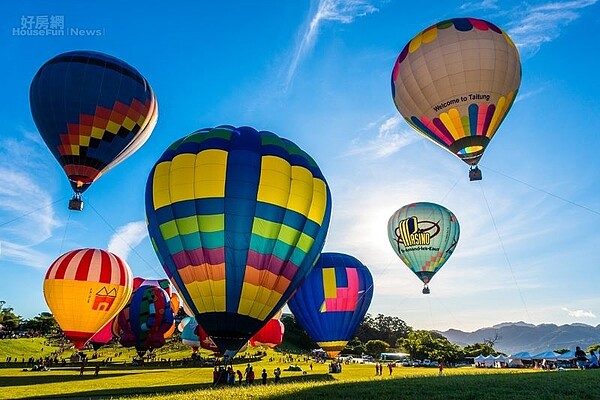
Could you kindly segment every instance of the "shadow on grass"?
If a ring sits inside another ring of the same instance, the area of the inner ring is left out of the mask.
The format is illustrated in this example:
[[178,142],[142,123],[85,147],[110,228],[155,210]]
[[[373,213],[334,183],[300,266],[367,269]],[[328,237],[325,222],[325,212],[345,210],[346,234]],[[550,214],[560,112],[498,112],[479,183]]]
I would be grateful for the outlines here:
[[71,375],[45,375],[44,372],[23,372],[24,375],[7,377],[0,377],[0,387],[19,386],[26,386],[34,384],[46,384],[60,382],[77,382],[89,380],[96,380],[104,378],[131,375],[127,373],[101,373],[100,375],[96,376],[91,373],[80,376],[79,373]]
[[463,375],[416,377],[404,377],[356,382],[342,382],[330,384],[318,385],[288,393],[279,393],[262,398],[273,400],[355,399],[384,400],[412,399],[447,400],[484,399],[488,400],[525,399],[578,399],[598,399],[597,384],[600,380],[600,372],[582,373],[573,372],[525,373],[513,373],[478,375]]
[[[281,383],[304,382],[312,383],[308,388],[300,387],[289,390],[282,388],[269,395],[261,394],[261,399],[281,400],[285,399],[302,400],[325,399],[336,399],[397,400],[419,398],[430,400],[447,400],[480,399],[493,400],[520,399],[598,399],[596,386],[600,379],[600,370],[580,372],[576,371],[539,373],[511,373],[476,375],[457,375],[421,377],[402,377],[385,379],[375,378],[369,381],[351,382],[338,382],[336,377],[328,374],[308,375],[282,378]],[[185,384],[161,385],[138,388],[118,388],[104,389],[60,395],[61,399],[117,398],[150,395],[166,397],[170,394],[186,392],[186,398],[203,398],[203,393],[214,386],[209,383]],[[20,397],[26,399],[56,399],[57,395]],[[230,394],[235,398],[235,390]]]
[[[212,383],[200,383],[196,384],[180,384],[140,387],[116,388],[96,390],[81,392],[60,394],[60,399],[67,399],[72,400],[96,398],[115,398],[127,396],[154,395],[197,391],[210,389],[214,387]],[[318,382],[335,381],[329,374],[316,374],[312,375],[299,376],[282,378],[280,383],[305,382]],[[72,377],[64,376],[47,376],[55,380],[47,382],[37,381],[39,383],[49,383],[59,381],[63,381],[67,382],[74,381],[78,381],[82,378],[87,378],[91,380],[101,378],[101,376],[93,376],[85,377],[85,375]],[[19,397],[19,399],[58,399],[57,395],[50,395],[40,396],[32,395]],[[128,375],[126,374],[105,374],[106,377],[113,376]],[[0,388],[4,384],[3,380],[0,380]],[[16,386],[15,382],[10,382],[10,386]],[[271,378],[268,383],[273,383]],[[6,378],[7,381],[14,378]],[[32,384],[31,379],[28,384]],[[61,379],[63,378],[72,378],[70,379]],[[189,398],[197,398],[192,396]],[[259,384],[254,385],[259,386]]]

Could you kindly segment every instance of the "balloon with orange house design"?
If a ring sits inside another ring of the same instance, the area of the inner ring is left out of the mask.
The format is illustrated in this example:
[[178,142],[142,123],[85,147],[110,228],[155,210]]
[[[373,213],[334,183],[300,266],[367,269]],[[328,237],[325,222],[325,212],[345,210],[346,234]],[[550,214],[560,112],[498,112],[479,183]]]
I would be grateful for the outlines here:
[[85,248],[67,252],[54,261],[47,271],[43,285],[44,296],[50,310],[68,339],[72,341],[77,349],[82,349],[90,338],[106,324],[117,315],[129,300],[132,293],[132,273],[125,261],[116,255],[105,250]]

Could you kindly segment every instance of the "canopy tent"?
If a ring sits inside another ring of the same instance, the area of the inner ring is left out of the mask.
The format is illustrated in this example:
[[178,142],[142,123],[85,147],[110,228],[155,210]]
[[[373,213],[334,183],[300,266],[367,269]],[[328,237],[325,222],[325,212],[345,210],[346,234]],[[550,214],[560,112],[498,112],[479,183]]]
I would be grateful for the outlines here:
[[557,358],[560,361],[570,361],[576,359],[575,352],[575,350],[572,350],[565,353],[559,355]]
[[527,361],[532,359],[531,353],[523,351],[525,352],[519,352],[508,356],[509,360],[517,360],[515,359],[522,360],[527,360]]
[[495,364],[495,357],[491,355],[489,355],[485,357],[484,362],[485,367],[493,367]]
[[532,359],[531,354],[528,352],[517,352],[519,353],[512,354],[508,356],[508,367],[511,367],[516,368],[514,367],[520,368],[525,366],[523,362],[524,361],[531,361]]
[[474,358],[474,365],[477,367],[483,367],[485,362],[485,356],[484,356],[481,354]]
[[560,354],[557,353],[553,351],[547,351],[532,356],[533,361],[534,360],[539,360],[556,361],[560,355]]
[[493,358],[494,362],[493,366],[496,368],[503,368],[507,366],[508,364],[508,358],[505,356],[501,354],[499,355],[498,355]]

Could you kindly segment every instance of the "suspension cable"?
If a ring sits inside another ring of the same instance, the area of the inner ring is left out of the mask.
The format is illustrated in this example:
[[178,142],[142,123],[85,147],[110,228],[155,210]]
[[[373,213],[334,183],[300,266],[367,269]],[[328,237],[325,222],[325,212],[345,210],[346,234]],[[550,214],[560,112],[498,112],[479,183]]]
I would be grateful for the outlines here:
[[112,231],[116,235],[123,241],[132,252],[138,256],[138,258],[160,276],[165,272],[160,272],[151,264],[143,257],[142,257],[140,253],[125,240],[121,236],[116,230],[99,212],[93,205],[89,200],[87,202],[90,207],[98,216]]
[[483,187],[482,183],[479,184],[480,188],[487,208],[489,213],[502,250],[504,257],[509,268],[509,270],[516,287],[522,302],[527,316],[527,320],[531,322],[531,318],[520,287],[514,273],[513,268],[505,248],[502,238],[500,234],[494,217]]

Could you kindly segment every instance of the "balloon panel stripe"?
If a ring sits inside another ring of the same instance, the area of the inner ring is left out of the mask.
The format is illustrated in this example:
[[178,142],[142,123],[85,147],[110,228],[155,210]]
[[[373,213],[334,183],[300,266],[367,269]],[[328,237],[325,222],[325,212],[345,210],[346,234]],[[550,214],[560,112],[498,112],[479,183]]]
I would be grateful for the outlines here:
[[72,260],[78,253],[77,251],[73,251],[65,254],[58,258],[50,267],[46,275],[46,279],[64,279],[66,271]]
[[[280,275],[291,281],[293,280],[300,267],[289,261],[283,261],[286,259],[279,259],[276,255],[264,254],[249,250],[248,255],[247,267],[251,267],[257,270],[266,270],[277,275]],[[245,277],[243,281],[247,281]]]
[[83,64],[84,66],[93,65],[105,68],[109,68],[134,80],[143,86],[147,86],[147,83],[143,77],[134,69],[115,58],[104,54],[92,52],[93,57],[82,53],[81,55],[76,55],[77,52],[70,52],[70,53],[56,57],[49,61],[48,61],[46,65],[75,62]]
[[185,267],[189,265],[196,266],[207,264],[212,265],[220,265],[225,263],[225,248],[223,247],[212,249],[206,249],[200,248],[189,251],[183,251],[171,254],[172,259],[177,267],[177,269]]
[[286,277],[279,276],[271,271],[266,269],[257,269],[251,266],[247,266],[245,270],[244,281],[244,285],[248,284],[264,288],[275,291],[281,295],[284,293],[293,278],[289,279]]

